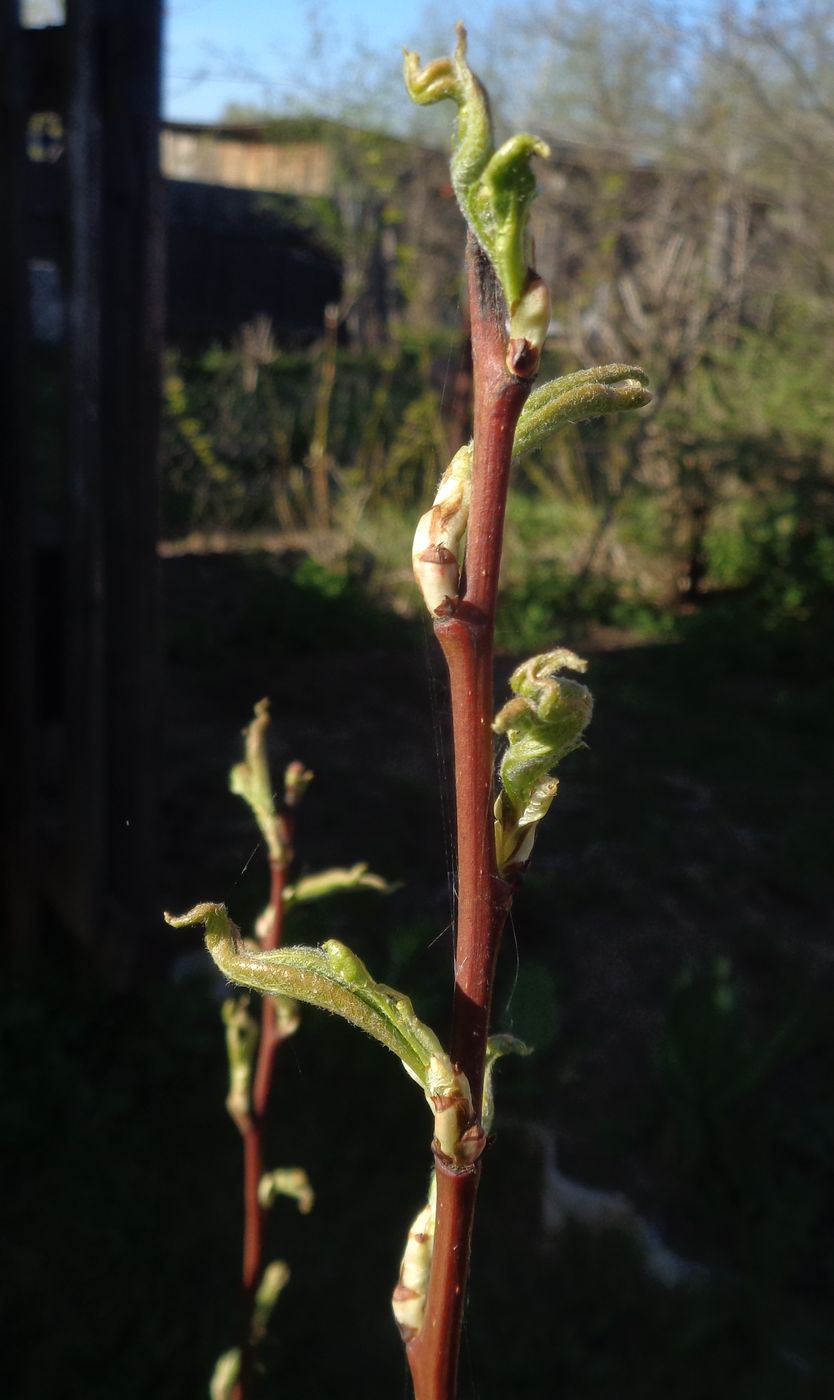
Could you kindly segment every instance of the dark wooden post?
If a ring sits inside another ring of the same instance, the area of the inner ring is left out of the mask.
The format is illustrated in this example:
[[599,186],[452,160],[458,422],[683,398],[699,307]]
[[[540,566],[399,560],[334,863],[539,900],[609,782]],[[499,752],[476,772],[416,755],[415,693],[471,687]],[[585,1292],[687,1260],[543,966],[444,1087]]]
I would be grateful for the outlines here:
[[32,466],[29,427],[30,338],[26,251],[26,134],[28,107],[24,37],[19,24],[17,0],[0,0],[0,297],[4,326],[0,341],[0,421],[4,443],[0,452],[0,652],[3,677],[0,687],[0,823],[2,898],[0,910],[6,940],[18,950],[30,949],[37,938],[37,925],[34,874],[36,857],[34,815],[36,776],[33,664],[33,575],[34,541]]
[[106,590],[105,601],[105,736],[108,784],[107,888],[117,899],[118,924],[132,946],[133,960],[141,964],[163,936],[157,886],[157,780],[159,740],[159,692],[158,451],[164,279],[163,274],[162,192],[159,144],[161,0],[143,0],[142,4],[106,0],[101,82],[102,117],[101,470]]
[[67,13],[71,69],[67,144],[70,184],[72,402],[70,408],[72,511],[70,585],[67,812],[68,870],[72,872],[70,912],[78,934],[95,943],[98,957],[114,976],[126,975],[160,934],[157,904],[156,791],[158,720],[157,446],[163,293],[159,116],[160,0],[70,0]]
[[97,102],[98,46],[97,0],[71,0],[67,14],[67,35],[69,86],[66,115],[69,370],[68,375],[68,437],[69,513],[66,532],[67,547],[65,765],[65,824],[63,850],[56,881],[60,912],[82,943],[93,943],[99,915],[99,872],[104,864],[106,823],[103,682],[104,668],[103,645],[104,576],[102,536],[100,421],[101,397],[100,311],[101,255],[101,120]]
[[[3,757],[0,785],[2,935],[14,945],[30,949],[36,941],[38,905],[48,901],[61,922],[112,978],[125,978],[161,934],[157,904],[156,809],[158,683],[157,574],[157,457],[163,293],[159,111],[161,0],[68,0],[66,27],[29,32],[21,28],[17,0],[0,0],[0,303],[5,319],[0,344],[0,420],[3,430],[0,482],[0,717]],[[39,238],[47,219],[50,256],[58,256],[68,289],[65,442],[64,473],[67,507],[56,519],[66,560],[65,587],[42,599],[52,621],[65,620],[60,646],[50,635],[49,669],[66,672],[63,706],[56,704],[64,738],[63,830],[52,834],[48,855],[38,825],[38,742],[34,661],[38,640],[34,601],[34,562],[39,529],[31,441],[30,379],[32,374],[27,259],[32,229],[26,202],[34,187],[26,149],[27,118],[32,107],[64,117],[66,157],[40,189]]]

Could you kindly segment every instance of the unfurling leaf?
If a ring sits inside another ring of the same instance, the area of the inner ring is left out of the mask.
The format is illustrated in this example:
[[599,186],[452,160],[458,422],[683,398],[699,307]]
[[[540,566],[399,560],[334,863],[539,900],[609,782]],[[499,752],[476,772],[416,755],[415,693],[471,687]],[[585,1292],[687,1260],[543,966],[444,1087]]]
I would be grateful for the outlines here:
[[248,803],[264,838],[271,860],[281,864],[288,863],[290,856],[287,846],[284,823],[275,806],[267,754],[266,737],[270,722],[268,699],[263,699],[254,706],[255,716],[245,730],[245,759],[233,767],[229,776],[230,789]]
[[508,745],[500,766],[501,790],[495,804],[495,839],[499,871],[504,875],[523,867],[530,857],[538,825],[549,808],[557,790],[557,781],[550,773],[560,760],[582,744],[582,736],[591,718],[593,703],[589,690],[581,683],[556,675],[563,667],[584,672],[587,663],[565,649],[559,649],[530,659],[517,668],[509,681],[516,698],[508,702],[497,715],[493,728],[507,737]]
[[297,760],[290,763],[285,771],[284,786],[284,796],[287,807],[294,808],[300,803],[314,777],[313,772],[305,768],[304,764]]
[[258,1188],[258,1200],[262,1207],[269,1208],[278,1196],[285,1196],[296,1200],[300,1214],[307,1214],[312,1210],[315,1200],[314,1192],[306,1172],[303,1168],[278,1168],[262,1175]]
[[434,1114],[437,1147],[454,1166],[467,1166],[482,1152],[485,1139],[476,1118],[467,1077],[454,1067],[434,1032],[418,1019],[408,996],[374,980],[360,957],[334,939],[317,948],[293,946],[265,952],[241,939],[223,904],[202,903],[181,916],[164,915],[167,922],[176,928],[204,925],[206,946],[219,969],[232,981],[268,996],[288,996],[337,1014],[375,1038],[399,1058],[409,1075],[420,1085]]
[[223,1004],[221,1013],[226,1029],[226,1043],[229,1068],[229,1089],[226,1101],[227,1110],[237,1125],[243,1129],[250,1112],[252,1085],[255,1057],[259,1036],[259,1026],[249,1011],[249,997],[229,998]]
[[496,151],[487,93],[466,60],[466,29],[459,23],[457,49],[452,57],[436,59],[422,69],[419,54],[405,51],[404,78],[409,95],[418,105],[429,105],[448,98],[458,106],[458,118],[450,166],[452,184],[461,209],[473,233],[494,268],[506,300],[510,320],[507,365],[512,372],[526,379],[535,375],[550,319],[550,299],[547,289],[530,265],[529,209],[537,189],[530,165],[533,155],[548,157],[549,149],[543,141],[526,133],[513,136]]
[[222,1354],[217,1360],[210,1384],[210,1400],[231,1400],[240,1375],[241,1361],[241,1353],[237,1347]]
[[223,904],[199,904],[183,916],[164,916],[174,928],[204,924],[206,944],[217,966],[230,980],[265,994],[289,996],[339,1015],[374,1037],[400,1058],[408,1072],[427,1090],[431,1056],[444,1054],[436,1035],[416,1017],[409,998],[375,981],[359,958],[334,939],[317,948],[293,946],[272,951],[253,951],[243,943]]
[[489,1132],[493,1124],[495,1108],[492,1084],[494,1067],[498,1060],[506,1055],[513,1054],[525,1057],[533,1053],[533,1048],[509,1033],[500,1033],[488,1038],[485,1064],[482,1109],[481,1120],[485,1134]]
[[255,1295],[251,1324],[251,1336],[253,1344],[257,1345],[265,1335],[272,1312],[279,1296],[290,1280],[290,1269],[283,1260],[272,1261],[265,1269]]
[[517,460],[540,447],[554,434],[567,425],[606,414],[645,406],[652,398],[647,386],[648,377],[639,367],[623,364],[611,364],[591,368],[567,375],[537,387],[530,394],[522,410],[516,429],[513,448],[513,461]]
[[[612,364],[579,371],[538,387],[527,398],[516,427],[513,446],[513,463],[541,447],[548,439],[569,425],[606,414],[645,406],[651,398],[645,373],[637,366]],[[468,522],[474,445],[471,441],[460,448],[441,479],[432,508],[420,518],[412,547],[412,561],[415,577],[430,614],[441,617],[453,611],[458,601],[459,580],[464,561],[463,542]]]
[[[287,910],[298,904],[322,899],[334,894],[357,890],[372,890],[381,893],[390,893],[394,887],[383,878],[369,871],[366,863],[359,863],[349,868],[333,868],[304,877],[284,890],[284,903]],[[268,908],[264,917],[271,912]]]

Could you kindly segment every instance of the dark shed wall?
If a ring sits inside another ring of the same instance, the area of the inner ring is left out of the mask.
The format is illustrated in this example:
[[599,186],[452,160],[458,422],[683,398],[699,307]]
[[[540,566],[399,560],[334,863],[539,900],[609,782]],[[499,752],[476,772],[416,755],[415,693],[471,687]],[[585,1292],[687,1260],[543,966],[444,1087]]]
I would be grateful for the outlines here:
[[259,314],[268,315],[281,339],[303,344],[321,335],[325,304],[340,300],[341,274],[338,261],[300,229],[292,226],[270,204],[269,197],[257,192],[179,181],[165,182],[168,278],[166,339],[175,344],[229,338],[246,321]]

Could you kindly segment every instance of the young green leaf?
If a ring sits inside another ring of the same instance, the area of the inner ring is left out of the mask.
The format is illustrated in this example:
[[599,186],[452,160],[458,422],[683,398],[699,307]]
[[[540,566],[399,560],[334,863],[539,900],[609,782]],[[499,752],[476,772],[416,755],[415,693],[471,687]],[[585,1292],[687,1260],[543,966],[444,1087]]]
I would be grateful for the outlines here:
[[493,1124],[495,1108],[492,1083],[494,1068],[498,1060],[506,1055],[513,1054],[525,1057],[533,1053],[533,1048],[509,1033],[499,1033],[488,1038],[485,1065],[481,1122],[485,1133],[489,1133]]
[[549,149],[543,141],[526,133],[514,135],[496,152],[489,103],[485,90],[467,62],[465,27],[457,24],[458,41],[453,57],[437,59],[422,68],[419,54],[405,50],[404,77],[409,96],[419,105],[429,105],[448,98],[458,106],[458,118],[450,166],[453,189],[468,225],[493,266],[506,300],[510,320],[507,365],[513,373],[526,378],[535,375],[550,320],[549,291],[530,265],[529,210],[536,193],[536,182],[529,165],[533,156],[548,157]]
[[[586,419],[643,406],[651,400],[645,373],[635,365],[612,364],[579,371],[538,387],[528,396],[516,427],[513,446],[513,462],[538,449],[561,429]],[[473,455],[472,441],[461,447],[441,478],[432,508],[421,517],[414,538],[412,553],[413,572],[431,616],[442,616],[453,610],[458,601],[459,580],[463,561],[463,542],[468,523]]]
[[454,1167],[470,1165],[482,1152],[486,1139],[477,1120],[467,1077],[454,1067],[434,1032],[418,1019],[408,996],[374,980],[362,960],[336,939],[315,948],[292,946],[264,952],[242,938],[222,904],[202,903],[181,916],[164,915],[167,922],[176,928],[204,925],[206,946],[219,969],[232,981],[268,996],[287,996],[337,1014],[375,1038],[399,1058],[408,1074],[420,1085],[435,1117],[435,1146]]
[[281,818],[275,807],[266,744],[266,736],[270,722],[268,699],[263,699],[255,704],[255,716],[245,730],[245,759],[232,768],[229,777],[230,790],[243,798],[249,806],[263,835],[271,859],[278,863],[285,864],[288,856]]
[[240,1377],[241,1361],[241,1353],[239,1348],[234,1348],[222,1354],[217,1360],[210,1384],[210,1400],[231,1400]]
[[277,1260],[272,1262],[265,1268],[256,1292],[251,1321],[252,1342],[256,1345],[262,1340],[266,1332],[272,1312],[279,1296],[290,1280],[290,1269],[284,1261]]
[[287,808],[293,808],[299,805],[314,777],[313,772],[307,769],[304,764],[295,759],[286,767],[284,779],[284,798]]
[[267,995],[285,995],[337,1014],[371,1035],[400,1058],[409,1074],[428,1092],[430,1063],[434,1057],[446,1058],[437,1036],[418,1019],[407,996],[374,981],[361,959],[334,939],[317,948],[293,946],[265,952],[246,946],[223,905],[204,902],[181,916],[164,915],[168,924],[178,928],[204,924],[206,945],[219,969],[232,981]]
[[263,1175],[258,1186],[258,1200],[262,1207],[269,1208],[280,1195],[296,1200],[300,1214],[309,1214],[316,1199],[306,1171],[302,1168],[277,1168]]
[[647,388],[648,377],[639,367],[622,364],[612,364],[578,371],[537,387],[530,394],[522,410],[516,429],[513,447],[513,461],[517,460],[540,447],[553,435],[565,426],[609,413],[643,407],[651,401],[651,394]]
[[245,1124],[249,1114],[255,1055],[259,1038],[259,1025],[249,1011],[249,997],[242,996],[224,1001],[221,1013],[226,1029],[226,1041],[229,1070],[229,1089],[226,1101],[227,1110],[234,1121],[241,1127]]
[[[298,904],[310,902],[348,891],[371,890],[388,894],[394,887],[383,878],[369,871],[366,863],[358,863],[351,868],[331,868],[299,879],[294,885],[285,888],[283,898],[287,911]],[[268,908],[264,915],[271,913]]]
[[587,663],[564,648],[534,657],[516,668],[509,683],[516,697],[508,702],[497,715],[493,728],[507,737],[508,744],[500,766],[501,791],[494,806],[497,861],[503,875],[524,866],[530,857],[538,825],[549,808],[559,786],[551,771],[561,759],[581,745],[583,733],[591,718],[593,703],[589,690],[581,683],[556,675],[563,667],[584,672]]

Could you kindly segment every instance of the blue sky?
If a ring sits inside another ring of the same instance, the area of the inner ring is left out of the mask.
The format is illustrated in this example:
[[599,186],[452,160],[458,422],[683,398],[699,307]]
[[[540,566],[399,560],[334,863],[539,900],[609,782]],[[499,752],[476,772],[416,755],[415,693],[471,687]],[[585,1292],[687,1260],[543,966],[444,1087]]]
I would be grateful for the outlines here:
[[420,47],[426,57],[433,55],[435,43],[448,31],[440,52],[449,49],[454,21],[462,17],[476,36],[478,22],[498,8],[500,0],[459,0],[451,9],[437,0],[306,0],[166,0],[164,111],[168,119],[213,120],[227,102],[304,106],[306,76],[314,72],[326,76],[329,64],[343,62],[351,53],[374,50],[391,59],[381,76],[386,84],[399,69],[402,43]]

